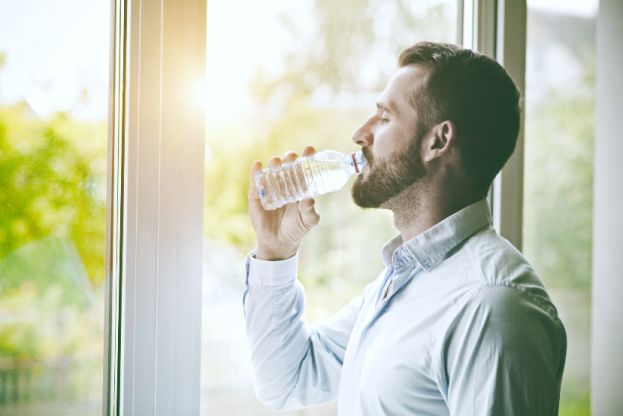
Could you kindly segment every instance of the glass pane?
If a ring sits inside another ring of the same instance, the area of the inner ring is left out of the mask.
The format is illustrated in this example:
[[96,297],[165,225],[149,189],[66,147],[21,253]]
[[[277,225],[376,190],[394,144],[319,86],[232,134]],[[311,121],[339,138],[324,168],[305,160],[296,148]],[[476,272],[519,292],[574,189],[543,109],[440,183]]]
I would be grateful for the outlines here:
[[85,2],[80,0],[53,2],[42,0],[0,1],[0,152],[0,414],[7,416],[56,415],[101,415],[103,368],[103,329],[107,135],[108,50],[110,2],[101,0]]
[[527,53],[524,230],[524,246],[526,255],[541,275],[552,296],[567,330],[568,340],[567,360],[562,388],[560,415],[590,415],[589,372],[592,228],[592,190],[595,65],[595,41],[597,0],[564,1],[528,0],[528,34]]
[[[272,155],[291,150],[299,152],[309,143],[318,149],[358,150],[351,140],[352,133],[369,114],[396,65],[398,54],[404,48],[420,40],[453,42],[456,37],[456,0],[409,1],[405,0],[356,0],[276,1],[210,0],[208,4],[207,99],[206,243],[203,315],[202,414],[263,415],[274,414],[255,400],[249,353],[245,336],[241,302],[244,276],[244,257],[253,248],[254,237],[247,215],[248,170],[254,159],[266,160]],[[299,278],[305,286],[307,299],[307,319],[311,321],[327,318],[363,289],[383,268],[380,256],[382,245],[394,234],[391,216],[383,211],[362,211],[351,202],[348,184],[342,191],[317,198],[317,208],[322,218],[319,226],[307,236],[300,257]],[[294,415],[335,415],[333,404],[303,411],[284,413]]]

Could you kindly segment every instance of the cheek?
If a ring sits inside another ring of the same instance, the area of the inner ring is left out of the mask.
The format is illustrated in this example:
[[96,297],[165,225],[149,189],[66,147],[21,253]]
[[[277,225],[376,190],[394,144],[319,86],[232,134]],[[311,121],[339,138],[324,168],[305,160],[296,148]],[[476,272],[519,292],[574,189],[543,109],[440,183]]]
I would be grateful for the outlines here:
[[384,158],[387,154],[391,153],[395,138],[392,133],[391,129],[387,128],[381,132],[376,135],[375,138],[373,147],[374,151],[374,155],[378,158]]
[[374,145],[374,156],[379,159],[387,159],[387,157],[407,148],[410,139],[406,132],[396,126],[392,126],[390,125],[375,136]]

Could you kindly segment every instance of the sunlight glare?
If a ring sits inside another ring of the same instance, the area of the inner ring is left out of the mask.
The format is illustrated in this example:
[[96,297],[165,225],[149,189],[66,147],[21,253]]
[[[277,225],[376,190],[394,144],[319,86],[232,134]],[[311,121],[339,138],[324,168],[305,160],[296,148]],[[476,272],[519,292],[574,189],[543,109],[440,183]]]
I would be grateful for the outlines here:
[[283,56],[282,52],[290,40],[288,35],[278,21],[281,13],[293,8],[307,7],[309,1],[298,2],[294,3],[287,0],[269,0],[260,2],[249,0],[211,0],[208,4],[206,78],[205,93],[205,107],[208,119],[216,120],[235,119],[250,112],[252,108],[252,98],[249,92],[249,84],[259,66],[270,73],[278,72]]

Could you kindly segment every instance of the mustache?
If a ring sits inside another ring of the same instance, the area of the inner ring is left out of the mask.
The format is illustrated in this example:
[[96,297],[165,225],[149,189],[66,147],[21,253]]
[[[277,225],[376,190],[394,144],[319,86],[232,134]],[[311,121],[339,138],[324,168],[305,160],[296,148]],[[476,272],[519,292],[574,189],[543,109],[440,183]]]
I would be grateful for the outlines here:
[[362,149],[361,149],[365,160],[369,166],[373,166],[372,165],[374,162],[374,158],[371,151],[368,147],[362,147]]

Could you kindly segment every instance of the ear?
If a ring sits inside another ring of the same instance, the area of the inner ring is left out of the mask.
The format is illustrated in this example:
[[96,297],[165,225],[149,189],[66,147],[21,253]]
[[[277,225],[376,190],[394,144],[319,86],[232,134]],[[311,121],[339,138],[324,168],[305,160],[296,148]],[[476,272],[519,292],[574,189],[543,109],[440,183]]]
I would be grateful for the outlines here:
[[427,137],[423,141],[422,157],[425,162],[429,162],[446,154],[447,154],[455,143],[456,137],[456,127],[453,121],[446,120],[434,126]]

